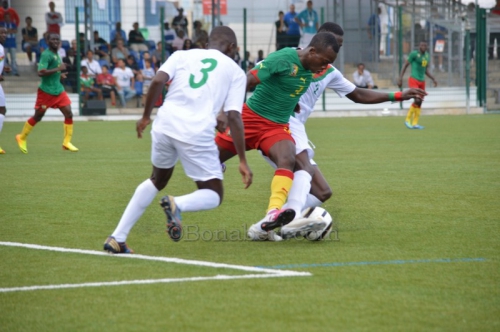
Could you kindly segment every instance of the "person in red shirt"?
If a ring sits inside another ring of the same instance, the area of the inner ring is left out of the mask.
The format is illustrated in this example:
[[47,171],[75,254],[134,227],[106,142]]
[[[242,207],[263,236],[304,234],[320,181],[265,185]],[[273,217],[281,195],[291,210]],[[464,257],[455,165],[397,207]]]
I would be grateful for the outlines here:
[[63,23],[63,19],[61,13],[55,11],[55,6],[54,2],[51,1],[49,4],[50,11],[45,14],[45,19],[47,26],[47,32],[56,33],[56,34],[60,34],[60,27]]
[[11,21],[17,25],[15,26],[19,26],[20,22],[20,20],[19,16],[17,12],[14,8],[9,7],[9,4],[7,0],[3,0],[2,3],[2,7],[0,7],[0,22],[3,22],[4,20],[4,15],[5,13],[9,13],[10,15]]
[[102,73],[97,75],[97,83],[98,85],[101,89],[103,93],[109,93],[110,95],[111,102],[112,106],[116,106],[116,82],[115,77],[114,77],[109,73],[107,65],[103,65],[105,66],[102,66]]

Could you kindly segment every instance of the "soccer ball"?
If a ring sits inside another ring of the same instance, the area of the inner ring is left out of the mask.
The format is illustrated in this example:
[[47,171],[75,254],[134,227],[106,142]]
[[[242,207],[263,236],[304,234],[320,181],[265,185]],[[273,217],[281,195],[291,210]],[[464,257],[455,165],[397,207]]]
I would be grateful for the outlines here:
[[310,241],[320,241],[328,237],[331,233],[333,224],[333,220],[330,214],[324,209],[320,207],[311,207],[313,208],[308,208],[302,211],[301,217],[314,223],[323,224],[325,225],[319,230],[316,230],[308,232],[303,236]]

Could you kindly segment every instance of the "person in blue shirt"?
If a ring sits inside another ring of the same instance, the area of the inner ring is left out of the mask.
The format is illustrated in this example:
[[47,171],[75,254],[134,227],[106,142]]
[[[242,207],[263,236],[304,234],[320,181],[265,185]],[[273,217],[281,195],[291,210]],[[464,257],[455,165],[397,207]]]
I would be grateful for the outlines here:
[[[16,58],[16,53],[17,49],[16,40],[17,26],[11,19],[10,13],[5,12],[4,17],[4,22],[0,22],[0,26],[4,27],[7,31],[6,41],[5,39],[4,47],[6,55],[5,60],[9,60],[5,63],[11,66],[11,73],[16,76],[19,76]],[[10,59],[6,56],[9,55]]]
[[294,20],[299,24],[302,29],[302,38],[301,36],[299,47],[303,48],[307,47],[314,36],[317,32],[319,27],[319,18],[317,12],[313,9],[313,5],[312,1],[307,1],[307,8],[300,13]]
[[116,39],[117,35],[120,35],[122,40],[123,40],[125,45],[127,45],[127,36],[124,30],[121,29],[121,22],[116,22],[115,26],[115,30],[112,30],[110,35],[110,39],[111,47],[115,47],[116,45]]
[[284,15],[284,21],[288,28],[286,33],[287,35],[287,39],[286,46],[291,47],[298,47],[301,36],[300,31],[300,25],[296,22],[296,18],[297,14],[295,11],[295,5],[291,4],[290,7],[290,11]]

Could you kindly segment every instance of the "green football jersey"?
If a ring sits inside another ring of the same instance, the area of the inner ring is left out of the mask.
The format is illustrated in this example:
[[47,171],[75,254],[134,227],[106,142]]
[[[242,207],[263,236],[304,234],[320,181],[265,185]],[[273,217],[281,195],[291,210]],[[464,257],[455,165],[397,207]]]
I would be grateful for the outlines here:
[[[60,81],[61,76],[61,72],[59,71],[50,75],[41,77],[41,82],[39,88],[46,93],[52,95],[57,95],[61,94],[64,90],[64,88]],[[60,56],[48,49],[42,53],[38,66],[38,70],[46,69],[48,70],[58,68],[62,62]]]
[[260,82],[257,86],[252,96],[247,100],[247,104],[251,110],[263,117],[276,123],[283,124],[288,122],[300,98],[307,90],[312,80],[313,73],[303,67],[298,56],[296,48],[285,48],[272,53],[264,60],[257,65],[251,72]]
[[409,54],[408,61],[411,66],[411,77],[417,80],[421,81],[425,81],[425,74],[427,67],[429,63],[429,53],[426,51],[423,55],[421,52],[416,50],[417,51],[413,51]]

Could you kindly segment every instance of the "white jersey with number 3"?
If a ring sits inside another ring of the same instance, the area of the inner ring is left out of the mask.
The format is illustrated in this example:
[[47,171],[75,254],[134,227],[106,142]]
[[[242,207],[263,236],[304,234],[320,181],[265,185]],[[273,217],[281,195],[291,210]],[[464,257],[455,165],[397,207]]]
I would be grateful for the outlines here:
[[246,76],[239,66],[230,58],[217,50],[194,49],[185,51],[175,51],[159,69],[168,74],[171,82],[165,101],[158,111],[157,116],[153,124],[153,131],[162,133],[180,141],[200,145],[212,145],[214,141],[214,132],[216,124],[216,116],[221,109],[226,112],[231,111],[237,111],[241,113],[246,89]]

